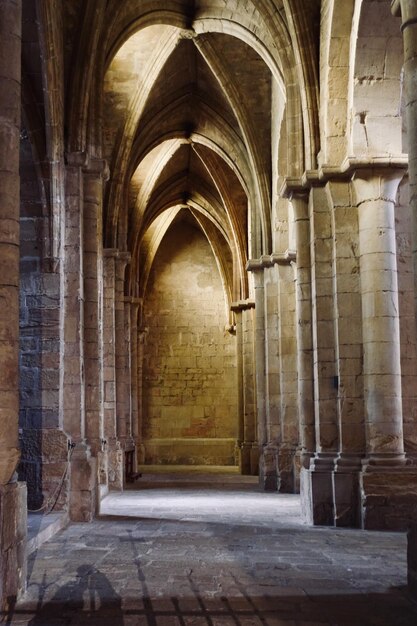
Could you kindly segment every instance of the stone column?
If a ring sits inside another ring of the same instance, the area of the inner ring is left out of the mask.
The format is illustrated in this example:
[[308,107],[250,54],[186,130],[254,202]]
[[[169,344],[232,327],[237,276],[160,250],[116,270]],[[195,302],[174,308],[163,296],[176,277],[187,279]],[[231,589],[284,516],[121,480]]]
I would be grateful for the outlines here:
[[124,394],[125,398],[126,414],[126,431],[127,429],[126,440],[128,449],[133,449],[134,443],[132,435],[132,352],[131,329],[131,320],[132,298],[128,296],[124,298],[124,324],[125,348],[124,373],[125,390]]
[[[264,272],[262,264],[256,261],[253,261],[248,264],[248,270],[254,272],[255,318],[255,325],[254,329],[255,345],[254,355],[255,359],[256,395],[257,423],[257,438],[259,449],[259,482],[262,489],[271,489],[268,472],[265,468],[268,464],[264,454],[267,443],[266,404],[266,362],[265,339],[265,304],[264,281]],[[276,476],[273,481],[272,489],[276,484]]]
[[366,439],[366,451],[370,464],[397,464],[404,461],[402,425],[400,346],[397,270],[395,229],[395,197],[404,172],[388,171],[382,172],[375,171],[357,172],[353,183],[358,206],[359,228],[361,289],[362,296],[363,356]]
[[[138,438],[139,433],[138,429],[139,403],[138,392],[138,320],[139,308],[142,304],[142,299],[136,298],[132,298],[131,301],[130,313],[131,317],[130,321],[131,337],[131,434],[136,451],[139,443]],[[135,455],[134,468],[135,472],[137,469],[137,452]]]
[[107,462],[107,478],[108,488],[112,490],[121,490],[123,486],[123,454],[117,436],[116,387],[116,355],[115,316],[115,264],[118,253],[117,249],[103,249],[103,256],[103,373],[104,395],[104,438],[106,442]]
[[9,603],[14,601],[24,590],[26,585],[26,559],[25,555],[26,533],[26,486],[15,481],[15,470],[20,456],[18,446],[19,384],[18,356],[19,352],[19,194],[20,185],[19,174],[19,160],[21,81],[21,0],[4,0],[0,5],[0,397],[0,529],[0,595],[1,609],[7,610]]
[[300,439],[299,432],[298,395],[297,346],[296,299],[293,263],[294,265],[294,256],[288,253],[283,258],[279,258],[277,265],[278,297],[278,347],[277,351],[279,355],[278,369],[279,373],[279,425],[277,466],[278,474],[278,490],[282,493],[296,493],[299,489],[299,474],[300,470],[298,448]]
[[254,364],[254,337],[253,322],[255,302],[248,300],[233,303],[232,309],[235,314],[237,344],[239,411],[239,432],[238,441],[240,452],[240,470],[243,475],[251,475],[257,472],[258,466],[258,454],[254,454],[254,448],[256,440],[256,421],[255,400],[256,394]]
[[333,475],[334,463],[339,449],[337,411],[337,386],[335,382],[335,340],[334,323],[332,233],[331,212],[325,189],[321,187],[316,187],[311,190],[310,196],[309,213],[311,232],[310,236],[311,240],[312,318],[315,429],[316,452],[310,463],[310,470],[301,470],[301,497],[303,518],[310,524],[333,525],[334,519],[333,486]]
[[143,443],[143,368],[147,329],[141,328],[141,311],[140,313],[138,323],[138,410],[137,431],[138,435],[137,452],[137,457],[138,465],[143,465],[145,461],[145,447]]
[[403,442],[398,294],[394,206],[398,187],[403,171],[387,169],[357,173],[354,182],[359,216],[360,256],[364,355],[364,383],[366,446],[367,456],[360,479],[362,506],[362,527],[369,529],[405,529],[412,518],[417,504],[417,474],[413,466],[406,466]]
[[0,64],[0,213],[0,368],[1,375],[0,380],[1,403],[0,410],[0,485],[5,485],[11,480],[19,460],[18,438],[19,386],[18,358],[19,352],[19,192],[20,187],[19,168],[20,112],[20,98],[21,66],[20,60],[21,40],[21,2],[6,1],[0,5],[0,45],[1,49]]
[[237,372],[237,381],[238,403],[238,428],[237,445],[239,452],[239,465],[241,473],[243,473],[242,460],[242,444],[244,437],[244,410],[243,387],[243,346],[242,323],[242,317],[240,308],[238,303],[233,303],[231,309],[234,314],[234,318],[236,331]]
[[127,265],[130,260],[130,254],[126,252],[119,252],[115,260],[115,357],[116,379],[116,403],[117,425],[117,437],[122,450],[126,449],[125,448],[128,435],[130,397],[127,397],[127,387],[126,383],[127,367],[126,341],[125,328],[125,303],[124,299],[125,271]]
[[84,343],[84,265],[83,260],[84,180],[83,170],[88,164],[88,156],[84,153],[72,153],[67,155],[65,222],[63,232],[64,259],[62,265],[62,291],[64,298],[64,305],[61,312],[63,323],[63,339],[65,346],[63,358],[63,422],[64,430],[75,447],[71,457],[69,510],[71,521],[92,521],[96,510],[96,488],[97,484],[96,459],[91,456],[91,451],[86,441],[85,406]]
[[293,194],[291,198],[294,211],[294,220],[296,244],[296,307],[297,329],[297,356],[299,423],[301,456],[301,466],[308,469],[315,450],[315,431],[314,408],[313,377],[312,313],[311,304],[312,291],[311,286],[310,225],[308,211],[308,196]]
[[414,273],[414,288],[415,320],[417,326],[417,0],[392,0],[392,10],[395,15],[401,15],[405,57],[404,68],[405,106],[407,121],[409,167],[409,178],[410,202],[413,219],[412,242]]
[[336,363],[337,411],[339,438],[339,452],[336,459],[333,480],[334,504],[335,526],[357,526],[359,521],[359,472],[361,468],[361,460],[365,453],[365,439],[363,389],[363,365],[362,310],[361,301],[358,211],[352,199],[352,186],[349,180],[341,181],[330,181],[326,187],[332,208],[333,255],[334,277],[334,318],[336,345],[335,350]]
[[95,457],[101,451],[103,435],[103,403],[102,330],[102,208],[103,174],[105,163],[101,161],[92,161],[84,174],[84,213],[83,220],[84,254],[83,258],[84,270],[84,342],[86,435],[87,441]]

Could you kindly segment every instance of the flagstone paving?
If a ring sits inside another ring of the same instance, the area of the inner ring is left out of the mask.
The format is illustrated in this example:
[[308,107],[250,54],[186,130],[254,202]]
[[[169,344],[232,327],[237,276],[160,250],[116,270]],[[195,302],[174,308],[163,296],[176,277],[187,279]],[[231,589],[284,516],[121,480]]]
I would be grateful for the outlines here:
[[417,607],[406,593],[406,536],[402,533],[387,533],[305,526],[300,522],[298,496],[259,493],[253,485],[240,490],[238,485],[186,488],[174,484],[166,488],[138,489],[108,496],[103,502],[101,517],[91,524],[72,524],[41,547],[30,559],[27,594],[4,620],[7,625],[36,626],[249,626],[313,626],[317,624],[348,626],[417,626]]

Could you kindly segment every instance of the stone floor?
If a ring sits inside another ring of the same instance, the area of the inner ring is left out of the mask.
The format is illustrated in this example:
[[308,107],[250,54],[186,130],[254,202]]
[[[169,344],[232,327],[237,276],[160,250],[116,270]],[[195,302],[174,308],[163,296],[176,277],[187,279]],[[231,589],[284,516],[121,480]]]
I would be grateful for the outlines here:
[[259,493],[254,485],[240,489],[238,484],[182,487],[176,483],[167,488],[140,483],[136,490],[110,495],[104,500],[100,518],[90,525],[73,524],[42,546],[30,559],[27,595],[4,620],[7,625],[56,626],[275,626],[313,626],[317,624],[347,625],[417,626],[417,607],[404,592],[406,581],[405,534],[305,527],[300,523],[298,496]]

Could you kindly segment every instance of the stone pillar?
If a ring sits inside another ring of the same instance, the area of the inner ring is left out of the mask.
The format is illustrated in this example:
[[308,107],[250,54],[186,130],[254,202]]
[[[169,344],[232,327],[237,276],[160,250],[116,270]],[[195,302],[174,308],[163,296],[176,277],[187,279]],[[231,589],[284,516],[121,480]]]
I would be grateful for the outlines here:
[[330,181],[326,187],[332,210],[334,293],[335,355],[336,359],[337,415],[339,438],[339,452],[336,458],[333,479],[334,518],[336,526],[357,526],[359,522],[359,473],[361,469],[361,460],[365,453],[365,437],[362,369],[363,365],[362,312],[361,299],[358,211],[352,197],[352,186],[350,181]]
[[143,465],[145,462],[145,447],[143,443],[143,374],[144,354],[146,347],[146,337],[148,329],[142,327],[142,314],[143,310],[141,305],[138,315],[138,357],[137,378],[138,384],[137,388],[138,398],[137,434],[137,461],[138,465]]
[[396,195],[403,173],[395,171],[375,172],[357,172],[354,181],[354,186],[358,207],[360,248],[360,266],[362,301],[363,344],[364,350],[363,361],[365,405],[366,449],[369,464],[396,464],[404,462],[404,453],[402,425],[399,316],[395,227],[395,213],[394,208]]
[[132,435],[132,353],[131,330],[131,321],[132,297],[124,297],[124,324],[125,350],[124,371],[126,415],[126,428],[127,432],[126,435],[127,449],[133,449],[134,443]]
[[19,353],[19,195],[20,184],[19,171],[20,107],[21,59],[21,1],[6,0],[0,4],[0,189],[0,393],[1,397],[0,410],[0,485],[6,485],[12,478],[20,456],[18,446],[19,383],[18,357]]
[[265,454],[265,449],[267,445],[266,404],[266,363],[265,340],[265,304],[264,281],[264,273],[262,263],[259,268],[257,262],[250,262],[248,266],[249,270],[254,272],[255,318],[255,326],[254,330],[255,342],[255,364],[256,386],[257,428],[257,438],[259,449],[259,481],[261,488],[267,490],[276,489],[276,473],[270,480],[269,475],[269,456]]
[[104,395],[104,439],[106,443],[107,461],[107,478],[108,488],[112,490],[121,490],[123,486],[123,454],[117,436],[116,387],[116,340],[115,329],[116,325],[115,316],[115,265],[118,252],[116,249],[103,249],[103,256],[103,373]]
[[243,386],[243,344],[242,321],[242,317],[240,308],[238,304],[233,303],[231,309],[234,314],[234,320],[236,332],[237,371],[237,383],[238,405],[238,433],[236,445],[237,445],[239,458],[239,467],[242,474],[244,473],[242,463],[242,444],[244,437],[244,409]]
[[299,421],[301,463],[302,467],[309,469],[311,459],[315,450],[315,433],[313,379],[312,319],[311,300],[312,293],[311,284],[310,226],[308,211],[308,198],[304,195],[293,194],[291,198],[294,211],[294,218],[296,245],[296,302],[298,391]]
[[254,339],[253,320],[255,303],[249,300],[236,302],[231,307],[235,315],[236,325],[237,349],[238,384],[239,437],[238,437],[240,470],[243,475],[252,475],[257,473],[258,467],[258,455],[253,453],[256,440],[256,421],[255,400],[256,394],[254,364]]
[[15,473],[20,454],[18,447],[19,385],[19,231],[20,198],[19,159],[21,87],[21,14],[22,8],[20,0],[4,0],[0,5],[0,398],[0,610],[8,611],[26,588],[26,547],[27,525],[26,484],[16,482]]
[[392,10],[395,15],[401,15],[404,44],[404,76],[405,98],[405,108],[407,119],[408,150],[409,162],[409,175],[410,205],[413,218],[412,239],[414,274],[414,286],[415,320],[417,326],[417,0],[392,0]]
[[300,439],[299,432],[298,393],[297,348],[296,303],[294,273],[293,265],[294,261],[292,255],[287,254],[285,258],[280,259],[276,266],[278,287],[278,328],[277,351],[279,355],[278,367],[279,375],[279,404],[278,408],[279,420],[277,466],[278,476],[278,491],[285,493],[294,493],[299,491],[299,480],[300,468],[298,447]]
[[414,469],[405,465],[402,422],[400,344],[394,202],[403,171],[387,170],[357,172],[354,182],[359,218],[360,253],[364,358],[364,383],[366,446],[367,456],[360,479],[362,506],[362,527],[369,529],[405,529],[413,515],[417,505],[417,475]]
[[86,431],[87,441],[95,457],[101,452],[103,435],[103,413],[102,318],[102,201],[104,161],[93,161],[84,174],[84,206],[83,227],[84,243],[83,254],[85,299],[84,304],[84,327],[85,399]]
[[314,378],[314,399],[316,452],[310,463],[310,470],[301,470],[301,500],[303,517],[309,524],[333,525],[334,519],[333,486],[333,475],[334,463],[339,449],[337,411],[337,386],[335,382],[335,345],[334,326],[332,232],[331,213],[327,196],[324,187],[312,188],[310,195],[309,214],[311,231],[312,303],[313,366]]
[[83,153],[67,154],[65,224],[63,230],[64,259],[62,265],[62,292],[64,296],[64,305],[61,313],[64,324],[63,331],[63,339],[65,346],[63,358],[63,427],[75,448],[71,456],[69,514],[72,521],[92,521],[96,510],[96,486],[97,480],[96,463],[86,442],[85,407],[84,350],[84,302],[83,231],[84,209],[83,169],[87,166],[87,156]]
[[265,382],[265,443],[261,460],[263,471],[264,489],[270,491],[276,491],[279,485],[278,466],[279,441],[281,440],[280,405],[281,397],[280,378],[279,329],[280,325],[279,312],[278,279],[278,268],[275,264],[271,267],[263,267],[264,320]]
[[[126,252],[119,252],[115,260],[115,358],[116,380],[116,404],[117,426],[117,438],[122,450],[125,449],[128,436],[128,429],[130,418],[130,397],[127,397],[128,391],[126,382],[127,370],[126,338],[125,331],[125,300],[124,296],[125,276],[125,272],[126,266],[130,260],[130,254]],[[123,460],[123,475],[124,473],[124,458]]]
[[[139,413],[138,396],[138,320],[139,308],[142,304],[142,299],[136,298],[132,298],[131,301],[130,313],[131,345],[131,434],[136,450],[139,444],[138,417]],[[134,464],[134,471],[137,471],[137,452],[136,451]]]
[[[417,329],[417,147],[416,143],[417,133],[417,0],[393,0],[392,5],[394,14],[401,15],[405,57],[404,74],[408,139],[409,171],[410,205],[412,220],[412,249],[414,273],[414,320]],[[412,594],[417,598],[417,530],[416,517],[408,536],[408,578],[409,588]]]

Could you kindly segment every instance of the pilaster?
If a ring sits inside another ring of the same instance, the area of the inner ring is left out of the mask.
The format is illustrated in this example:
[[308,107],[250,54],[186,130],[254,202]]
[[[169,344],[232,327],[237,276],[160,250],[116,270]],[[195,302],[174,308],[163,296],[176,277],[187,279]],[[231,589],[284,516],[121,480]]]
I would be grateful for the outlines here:
[[62,382],[63,386],[63,427],[70,441],[75,446],[71,458],[69,474],[70,478],[69,513],[71,521],[92,522],[97,508],[97,463],[86,440],[87,435],[86,422],[86,401],[91,399],[86,392],[85,363],[86,365],[85,322],[84,243],[87,243],[87,256],[89,252],[90,242],[84,242],[84,216],[89,222],[91,205],[84,196],[92,191],[84,177],[84,170],[88,167],[89,161],[87,153],[76,153],[66,154],[66,190],[65,223],[63,230],[63,240],[64,256],[61,276],[64,305],[62,310],[64,350]]
[[127,395],[128,391],[128,384],[126,380],[128,355],[126,353],[125,316],[125,299],[124,295],[125,279],[125,273],[126,267],[130,261],[130,252],[119,252],[115,258],[115,358],[116,380],[116,403],[117,425],[117,438],[123,450],[125,448],[128,432],[130,417],[130,399]]
[[254,327],[255,301],[245,300],[233,303],[231,308],[235,316],[236,326],[238,383],[238,409],[239,419],[238,448],[240,472],[244,475],[252,475],[257,473],[258,467],[258,455],[254,456],[253,452],[256,439],[256,421],[255,400],[256,396],[254,362]]
[[130,301],[130,318],[131,340],[131,436],[136,450],[133,470],[136,471],[138,462],[137,457],[137,448],[139,444],[139,432],[138,428],[139,416],[138,374],[138,370],[139,366],[138,361],[139,358],[138,353],[138,326],[139,310],[142,305],[142,299],[132,297]]
[[334,525],[333,470],[339,447],[339,439],[337,415],[337,391],[335,361],[336,355],[333,302],[333,281],[334,273],[332,239],[332,220],[331,209],[325,188],[318,185],[311,190],[309,200],[310,242],[312,298],[312,321],[315,431],[316,452],[310,463],[309,469],[302,468],[300,477],[302,512],[304,519],[309,523],[324,525]]
[[106,479],[108,490],[121,490],[123,486],[124,467],[123,462],[123,452],[117,437],[116,383],[116,321],[115,308],[116,260],[118,253],[117,249],[104,248],[103,253],[103,373],[104,397],[104,413],[103,436],[105,443],[106,469],[107,474]]
[[254,273],[255,293],[255,360],[257,403],[257,433],[259,448],[259,475],[261,487],[269,491],[294,491],[298,478],[298,472],[296,466],[296,439],[298,439],[298,417],[296,413],[296,372],[295,297],[288,285],[293,283],[293,272],[291,265],[295,259],[294,253],[288,251],[282,254],[265,255],[259,259],[249,261],[248,269]]

